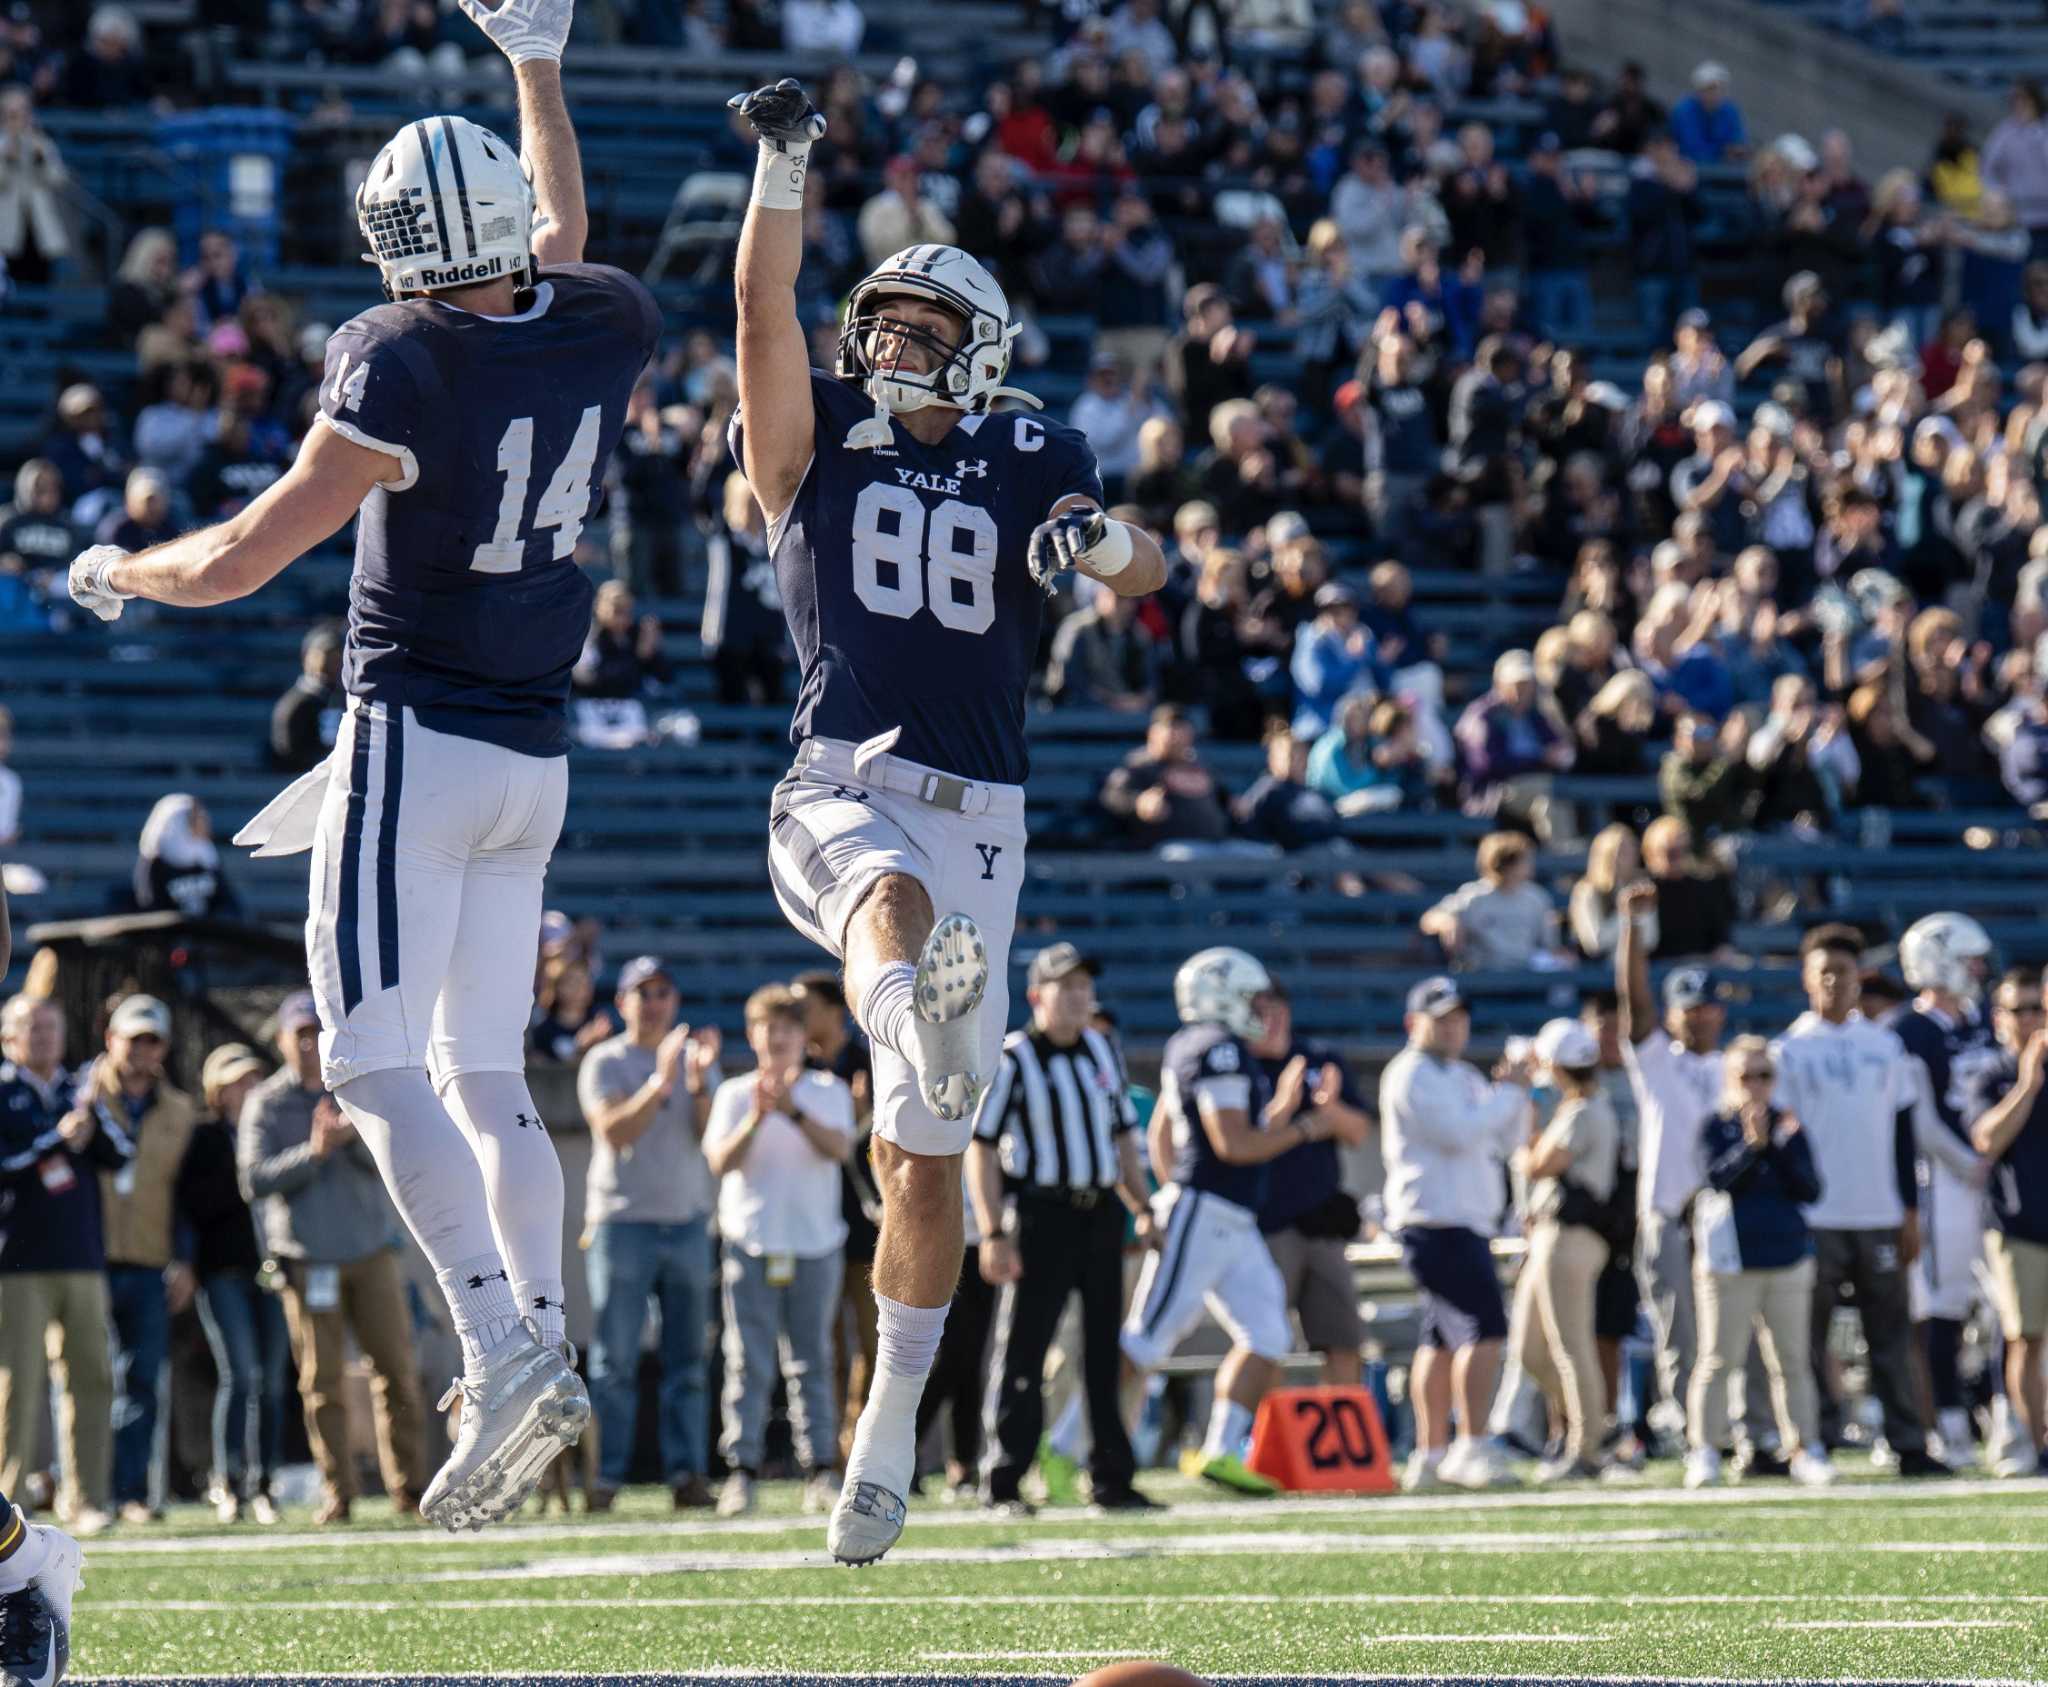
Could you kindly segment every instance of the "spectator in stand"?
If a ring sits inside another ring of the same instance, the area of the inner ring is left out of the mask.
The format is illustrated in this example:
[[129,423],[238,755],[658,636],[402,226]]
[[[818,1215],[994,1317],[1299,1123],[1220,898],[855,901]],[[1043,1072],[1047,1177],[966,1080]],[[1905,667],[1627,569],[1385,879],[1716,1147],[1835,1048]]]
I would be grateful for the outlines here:
[[1138,437],[1144,424],[1154,415],[1149,380],[1142,370],[1135,375],[1112,352],[1098,350],[1091,361],[1088,382],[1070,410],[1069,424],[1081,432],[1096,453],[1097,465],[1106,485],[1120,489],[1139,462]]
[[82,546],[81,536],[65,511],[66,487],[59,467],[46,457],[30,457],[16,473],[13,485],[14,501],[0,510],[0,559],[17,558],[23,570],[36,574],[68,568],[69,560]]
[[1533,1062],[1509,1071],[1521,1083],[1541,1077],[1559,1098],[1548,1125],[1532,1125],[1527,1141],[1515,1150],[1511,1165],[1527,1184],[1528,1252],[1518,1279],[1510,1322],[1509,1349],[1546,1397],[1553,1420],[1562,1424],[1562,1448],[1538,1469],[1539,1484],[1594,1478],[1608,1409],[1594,1328],[1595,1290],[1609,1253],[1604,1231],[1619,1167],[1619,1125],[1601,1084],[1598,1041],[1577,1019],[1547,1021],[1534,1041]]
[[880,265],[887,257],[916,243],[951,244],[955,238],[953,224],[924,190],[917,161],[906,154],[891,158],[883,169],[884,188],[860,207],[857,222],[858,238],[869,268]]
[[1695,308],[1680,313],[1676,323],[1675,350],[1667,361],[1671,376],[1671,392],[1679,405],[1688,406],[1700,399],[1732,406],[1735,396],[1735,375],[1713,335],[1711,319],[1706,311]]
[[1475,853],[1479,877],[1465,884],[1422,916],[1419,927],[1424,936],[1435,938],[1458,970],[1518,970],[1559,958],[1558,916],[1549,892],[1533,882],[1534,858],[1530,840],[1521,833],[1497,832],[1483,839]]
[[1154,215],[1152,205],[1134,184],[1126,183],[1119,191],[1099,234],[1110,261],[1107,292],[1093,302],[1098,328],[1098,345],[1126,363],[1145,384],[1158,372],[1169,340],[1170,298],[1166,284],[1177,263],[1173,241]]
[[781,8],[782,42],[791,53],[812,54],[847,60],[858,53],[867,23],[856,0],[785,0]]
[[1368,344],[1379,301],[1371,286],[1359,272],[1335,221],[1323,217],[1312,226],[1307,243],[1307,263],[1302,272],[1296,306],[1298,327],[1295,348],[1302,365],[1301,399],[1312,412],[1324,411],[1339,375],[1353,367]]
[[1341,701],[1355,693],[1377,694],[1385,689],[1389,679],[1371,633],[1361,624],[1357,599],[1349,587],[1333,582],[1320,586],[1315,595],[1315,618],[1299,628],[1294,638],[1290,666],[1295,706],[1292,730],[1306,742],[1328,732]]
[[270,765],[282,772],[303,773],[324,761],[334,747],[345,699],[340,685],[343,645],[340,633],[331,626],[319,626],[310,631],[301,643],[302,674],[273,708],[269,735]]
[[598,699],[623,699],[644,696],[651,685],[667,684],[674,670],[664,651],[660,619],[650,613],[635,619],[636,602],[631,588],[619,581],[610,581],[597,590],[591,631],[571,677],[577,695]]
[[[1616,823],[1603,828],[1589,844],[1586,869],[1572,889],[1568,905],[1571,935],[1581,954],[1589,961],[1600,961],[1614,953],[1620,941],[1622,892],[1638,879],[1642,864],[1636,836],[1626,824]],[[1654,910],[1647,916],[1644,942],[1653,950],[1657,944]]]
[[1510,650],[1494,662],[1492,688],[1469,704],[1459,719],[1454,732],[1463,780],[1472,800],[1497,812],[1524,815],[1541,835],[1570,830],[1560,827],[1548,795],[1551,773],[1570,769],[1576,757],[1572,734],[1538,690],[1532,657],[1526,651]]
[[142,42],[140,27],[131,13],[116,4],[102,4],[92,10],[86,29],[84,50],[71,56],[65,66],[63,104],[82,111],[120,111],[146,107],[151,91],[141,54]]
[[1089,608],[1077,608],[1062,620],[1054,636],[1045,693],[1055,704],[1099,707],[1134,712],[1152,707],[1156,676],[1156,661],[1151,639],[1137,620],[1137,602],[1119,595],[1106,585],[1097,585]]
[[661,1467],[676,1509],[708,1508],[708,1401],[704,1347],[713,1266],[707,1226],[716,1186],[701,1145],[710,1093],[717,1081],[718,1034],[676,1024],[678,995],[671,972],[653,956],[630,960],[619,973],[616,1006],[626,1029],[588,1051],[578,1075],[578,1100],[593,1137],[585,1207],[586,1268],[594,1318],[588,1377],[599,1430],[600,1475],[585,1502],[592,1511],[608,1510],[629,1475],[637,1440],[641,1338],[651,1296],[661,1306],[658,1399]]
[[1665,812],[1683,821],[1694,836],[1708,839],[1744,828],[1756,801],[1746,755],[1747,735],[1743,717],[1732,714],[1724,725],[1700,713],[1685,713],[1676,722],[1673,748],[1665,757],[1659,772],[1659,793]]
[[580,955],[564,954],[547,958],[536,998],[537,1021],[528,1033],[527,1044],[530,1056],[568,1066],[577,1066],[594,1046],[615,1034],[617,1026],[609,1014],[597,1003],[590,966]]
[[114,1440],[112,1498],[122,1522],[145,1523],[161,1521],[155,1439],[171,1317],[190,1304],[195,1286],[190,1268],[174,1260],[173,1200],[176,1177],[198,1117],[193,1101],[162,1078],[171,1027],[170,1011],[157,998],[133,994],[120,1002],[109,1019],[104,1053],[80,1077],[73,1108],[93,1113],[101,1130],[134,1144],[130,1164],[100,1173],[100,1196],[115,1354]]
[[611,504],[611,558],[617,579],[632,591],[654,597],[680,596],[684,585],[683,527],[689,516],[685,467],[694,440],[678,422],[696,419],[693,412],[664,411],[656,402],[654,382],[644,377],[629,396],[625,420],[608,480],[614,494]]
[[1652,822],[1642,834],[1643,865],[1657,893],[1658,939],[1653,950],[1660,959],[1725,957],[1736,915],[1735,893],[1727,873],[1711,862],[1694,856],[1694,836],[1684,821],[1668,815]]
[[1059,237],[1032,259],[1028,270],[1031,296],[1047,311],[1070,313],[1089,311],[1106,289],[1109,258],[1102,239],[1101,225],[1092,206],[1086,203],[1072,203],[1062,213]]
[[239,899],[223,875],[218,850],[212,839],[210,814],[194,795],[174,792],[158,800],[142,830],[131,886],[134,908],[141,912],[176,911],[192,918],[234,918],[241,912]]
[[1308,1347],[1322,1355],[1321,1382],[1331,1386],[1358,1386],[1365,1333],[1345,1246],[1359,1235],[1360,1205],[1345,1189],[1339,1145],[1362,1148],[1374,1124],[1341,1056],[1334,1048],[1294,1035],[1290,996],[1277,980],[1259,1000],[1260,1032],[1249,1045],[1268,1081],[1273,1083],[1297,1056],[1305,1060],[1299,1115],[1312,1121],[1313,1136],[1270,1163],[1266,1198],[1259,1211],[1259,1228],[1287,1286],[1289,1308],[1295,1313]]
[[109,294],[108,325],[112,341],[123,349],[131,349],[143,328],[162,320],[178,296],[175,241],[168,230],[147,227],[132,235]]
[[1332,801],[1341,816],[1401,807],[1419,809],[1430,805],[1435,795],[1435,777],[1421,749],[1413,713],[1401,702],[1358,694],[1339,704],[1334,725],[1311,747],[1304,776],[1311,789]]
[[1695,1199],[1697,1313],[1700,1333],[1698,1360],[1691,1376],[1685,1482],[1688,1489],[1715,1485],[1721,1478],[1721,1448],[1730,1436],[1729,1381],[1722,1373],[1743,1365],[1746,1353],[1758,1352],[1769,1375],[1783,1447],[1792,1449],[1788,1468],[1795,1483],[1826,1487],[1836,1476],[1820,1433],[1810,1342],[1813,1325],[1814,1247],[1804,1210],[1823,1194],[1813,1154],[1798,1120],[1772,1103],[1778,1072],[1767,1039],[1749,1034],[1732,1041],[1724,1057],[1725,1089],[1720,1108],[1702,1127],[1698,1149],[1706,1186]]
[[1555,131],[1539,134],[1528,156],[1528,171],[1521,188],[1523,247],[1531,314],[1540,333],[1572,345],[1592,327],[1592,298],[1583,236],[1594,215],[1594,200],[1585,180],[1568,170],[1563,161],[1563,144]]
[[1800,270],[1787,280],[1781,293],[1787,314],[1784,320],[1769,326],[1736,358],[1736,379],[1747,382],[1759,369],[1781,370],[1784,377],[1799,384],[1809,418],[1826,418],[1842,414],[1847,396],[1840,338],[1828,323],[1830,300],[1820,276],[1811,270]]
[[127,551],[142,550],[176,537],[181,528],[172,515],[171,487],[168,478],[155,469],[141,467],[131,470],[125,481],[122,506],[110,511],[99,524],[94,537],[98,543],[116,545]]
[[2038,85],[2025,79],[2013,82],[2008,98],[2008,114],[1991,130],[1982,152],[1981,171],[1983,185],[2001,194],[2009,202],[2018,221],[2029,231],[2034,259],[2048,258],[2048,121],[2043,118],[2048,109]]
[[[0,1009],[0,1200],[7,1220],[0,1228],[0,1491],[19,1496],[36,1458],[49,1387],[54,1380],[56,1440],[65,1476],[56,1511],[73,1535],[98,1534],[112,1522],[110,1499],[113,1380],[109,1357],[110,1313],[99,1173],[128,1169],[135,1153],[135,1141],[110,1112],[71,1103],[71,1076],[62,1066],[65,1018],[56,1003],[21,994]],[[4,893],[0,893],[0,957],[5,957]]]
[[1146,524],[1164,533],[1172,524],[1177,511],[1199,497],[1201,485],[1197,472],[1185,456],[1185,437],[1180,423],[1167,417],[1155,415],[1141,426],[1137,434],[1138,458],[1125,490],[1128,500],[1138,507]]
[[1247,397],[1254,388],[1247,367],[1257,340],[1253,331],[1236,326],[1227,296],[1211,283],[1192,286],[1185,297],[1183,333],[1168,347],[1165,366],[1168,390],[1183,409],[1183,425],[1189,436],[1213,438],[1212,413],[1223,401]]
[[1481,253],[1487,266],[1497,269],[1509,265],[1519,256],[1523,206],[1505,165],[1495,158],[1493,135],[1484,123],[1472,122],[1461,126],[1456,140],[1461,162],[1442,185],[1443,205],[1451,226],[1450,253],[1461,262],[1473,251]]
[[220,323],[234,321],[245,300],[263,288],[244,268],[237,241],[224,231],[209,230],[200,235],[198,264],[184,274],[180,287],[195,305],[198,325],[202,332]]
[[1833,830],[1844,805],[1844,793],[1855,788],[1860,769],[1852,742],[1845,729],[1846,717],[1840,705],[1817,706],[1815,688],[1804,675],[1785,675],[1773,684],[1768,718],[1751,734],[1746,756],[1758,796],[1751,824],[1759,831],[1792,830],[1816,837]]
[[780,1353],[796,1455],[805,1478],[804,1511],[828,1511],[836,1499],[832,1335],[840,1304],[846,1224],[840,1209],[840,1168],[850,1155],[857,1125],[848,1085],[828,1072],[805,1068],[805,1011],[799,997],[785,985],[766,985],[746,1003],[745,1024],[757,1070],[719,1084],[704,1132],[705,1159],[719,1184],[718,1219],[724,1262],[725,1383],[721,1453],[730,1470],[716,1507],[721,1517],[752,1510]]
[[1332,842],[1339,832],[1336,810],[1328,798],[1305,783],[1308,748],[1283,722],[1270,724],[1265,742],[1267,771],[1232,803],[1231,811],[1240,836],[1290,852]]
[[1852,927],[1828,924],[1807,932],[1800,945],[1802,980],[1810,1006],[1770,1048],[1777,1072],[1776,1104],[1799,1120],[1817,1169],[1821,1190],[1807,1210],[1817,1261],[1811,1308],[1811,1361],[1821,1393],[1822,1441],[1839,1441],[1844,1404],[1834,1394],[1824,1370],[1829,1335],[1843,1288],[1851,1289],[1869,1353],[1870,1388],[1882,1403],[1885,1435],[1901,1476],[1945,1476],[1949,1469],[1926,1450],[1926,1428],[1914,1388],[1907,1270],[1919,1247],[1913,1070],[1896,1035],[1856,1012],[1860,985],[1860,938]]
[[1669,119],[1672,137],[1680,153],[1694,165],[1714,165],[1746,159],[1749,149],[1741,110],[1728,98],[1730,79],[1727,69],[1716,61],[1704,61],[1692,72],[1692,92],[1673,107]]
[[1387,149],[1379,141],[1362,141],[1351,153],[1349,172],[1337,182],[1330,199],[1329,213],[1349,250],[1352,267],[1369,288],[1381,294],[1404,271],[1403,238],[1410,221],[1410,194],[1393,179]]
[[773,562],[768,552],[765,522],[743,473],[735,468],[724,479],[722,518],[707,540],[708,570],[701,638],[712,655],[721,703],[780,703],[787,683],[787,638]]
[[1968,1108],[1975,1116],[1970,1140],[1991,1165],[1989,1212],[1985,1240],[1991,1295],[2005,1346],[2004,1385],[2025,1441],[1994,1468],[1998,1476],[2026,1477],[2035,1474],[2048,1454],[2048,1290],[2048,1106],[2043,1106],[2044,1072],[2048,1072],[2048,1030],[2044,1030],[2041,978],[2032,969],[2014,969],[2001,980],[1994,999],[1993,1025],[1999,1048],[1998,1061],[1979,1074]]
[[322,1083],[318,1016],[309,992],[284,1001],[277,1014],[277,1047],[284,1064],[246,1097],[238,1125],[237,1157],[242,1194],[258,1210],[268,1253],[285,1271],[284,1297],[308,1438],[322,1480],[322,1499],[313,1521],[322,1526],[349,1521],[358,1486],[343,1385],[349,1338],[370,1363],[377,1446],[384,1484],[397,1517],[416,1516],[422,1487],[425,1424],[395,1215],[371,1153]]
[[33,99],[28,89],[17,86],[0,90],[0,256],[10,280],[23,286],[46,286],[55,266],[70,253],[70,241],[61,196],[70,176],[54,143],[35,122]]
[[[1509,1083],[1490,1083],[1461,1059],[1471,1035],[1470,1011],[1453,979],[1438,976],[1414,986],[1406,997],[1406,1045],[1383,1070],[1378,1094],[1381,1147],[1386,1168],[1385,1221],[1419,1290],[1421,1331],[1409,1390],[1415,1413],[1415,1447],[1401,1481],[1413,1492],[1448,1482],[1471,1488],[1491,1487],[1505,1477],[1498,1447],[1482,1438],[1508,1324],[1490,1247],[1504,1206],[1501,1166],[1522,1136],[1529,1109],[1527,1092]],[[1460,1434],[1452,1445],[1450,1427],[1454,1393]]]
[[1168,695],[1188,702],[1207,702],[1211,731],[1219,738],[1240,743],[1260,738],[1268,709],[1246,666],[1258,654],[1248,648],[1247,565],[1236,550],[1210,549],[1203,558],[1193,599],[1181,613]]
[[73,518],[84,524],[96,523],[130,466],[124,445],[109,418],[100,390],[86,383],[77,383],[65,388],[57,402],[57,428],[43,438],[41,453],[57,470]]
[[1300,258],[1283,218],[1271,214],[1260,216],[1251,226],[1249,240],[1236,252],[1228,268],[1225,285],[1235,310],[1255,319],[1272,319],[1283,325],[1292,325],[1296,319]]
[[1646,142],[1642,156],[1632,164],[1625,208],[1634,273],[1639,329],[1658,342],[1667,335],[1679,314],[1693,307],[1696,297],[1693,226],[1703,215],[1697,192],[1697,171],[1666,133],[1655,133]]
[[1220,786],[1195,753],[1195,726],[1182,709],[1169,703],[1153,710],[1144,745],[1108,776],[1099,799],[1104,810],[1123,827],[1129,840],[1138,847],[1164,849],[1176,845],[1218,845],[1230,839],[1230,818]]
[[146,372],[139,386],[145,402],[137,416],[134,438],[138,462],[161,472],[180,489],[191,480],[214,439],[218,424],[214,409],[220,385],[210,364],[180,358],[163,362]]
[[282,1462],[283,1420],[292,1354],[282,1303],[266,1285],[254,1219],[238,1184],[237,1137],[242,1107],[269,1067],[248,1046],[233,1042],[216,1047],[203,1063],[201,1089],[207,1113],[194,1130],[176,1181],[176,1210],[197,1282],[197,1308],[215,1366],[212,1478],[206,1496],[221,1524],[239,1522],[245,1514],[266,1525],[279,1521],[270,1486]]

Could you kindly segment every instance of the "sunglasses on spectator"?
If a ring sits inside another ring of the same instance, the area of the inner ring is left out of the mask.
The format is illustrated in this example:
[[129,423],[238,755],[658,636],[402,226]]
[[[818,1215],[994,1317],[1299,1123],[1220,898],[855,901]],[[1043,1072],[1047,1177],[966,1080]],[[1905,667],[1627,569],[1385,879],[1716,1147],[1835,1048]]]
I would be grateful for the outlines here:
[[2043,1000],[2037,998],[2014,1001],[2007,1001],[2004,1010],[2016,1017],[2038,1015],[2044,1012]]
[[1768,1083],[1775,1080],[1775,1071],[1768,1069],[1754,1069],[1743,1071],[1740,1075],[1741,1081],[1745,1083]]

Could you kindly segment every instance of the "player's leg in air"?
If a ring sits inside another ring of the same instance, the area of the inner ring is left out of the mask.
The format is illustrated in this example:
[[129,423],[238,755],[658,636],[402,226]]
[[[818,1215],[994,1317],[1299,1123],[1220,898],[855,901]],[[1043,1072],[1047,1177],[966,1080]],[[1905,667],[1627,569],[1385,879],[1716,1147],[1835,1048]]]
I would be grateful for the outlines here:
[[72,597],[106,620],[130,597],[201,606],[249,595],[361,510],[345,672],[350,704],[335,752],[239,834],[272,854],[314,849],[308,947],[327,1079],[436,1273],[463,1347],[456,1448],[421,1500],[422,1513],[450,1528],[480,1527],[517,1507],[590,1416],[589,1402],[562,1337],[562,1173],[521,1075],[544,871],[564,817],[568,679],[590,624],[590,585],[574,562],[575,540],[603,492],[591,482],[618,442],[630,392],[660,339],[660,308],[634,277],[582,259],[587,223],[578,153],[559,78],[573,0],[460,0],[513,65],[522,149],[457,116],[412,121],[379,153],[357,198],[357,217],[390,302],[363,312],[330,340],[317,421],[289,472],[232,520],[133,555],[98,546],[72,563]]
[[0,1493],[0,1687],[52,1687],[69,1669],[72,1600],[81,1583],[81,1551],[75,1539],[53,1527],[30,1523],[5,1495]]

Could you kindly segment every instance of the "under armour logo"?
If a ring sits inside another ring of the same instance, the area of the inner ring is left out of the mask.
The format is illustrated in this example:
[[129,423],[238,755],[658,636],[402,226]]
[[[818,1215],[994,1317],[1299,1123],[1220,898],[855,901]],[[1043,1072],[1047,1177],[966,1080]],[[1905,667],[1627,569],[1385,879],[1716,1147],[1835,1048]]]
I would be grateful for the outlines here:
[[473,1274],[467,1278],[467,1286],[472,1289],[479,1289],[489,1282],[494,1281],[509,1281],[509,1275],[503,1270],[490,1274]]
[[869,801],[869,794],[863,790],[842,785],[835,785],[833,789],[833,795],[839,799],[865,803]]
[[981,857],[984,869],[981,878],[985,881],[993,880],[995,861],[1002,851],[1002,846],[982,844],[977,843],[975,847]]
[[545,1129],[543,1122],[538,1117],[530,1116],[520,1111],[515,1117],[516,1126],[523,1129],[528,1128]]
[[561,1301],[550,1301],[543,1293],[535,1296],[533,1303],[534,1309],[544,1311],[551,1307],[559,1310],[564,1308],[565,1303]]
[[956,460],[955,473],[957,477],[985,477],[987,472],[987,460],[976,460],[970,464],[965,458]]

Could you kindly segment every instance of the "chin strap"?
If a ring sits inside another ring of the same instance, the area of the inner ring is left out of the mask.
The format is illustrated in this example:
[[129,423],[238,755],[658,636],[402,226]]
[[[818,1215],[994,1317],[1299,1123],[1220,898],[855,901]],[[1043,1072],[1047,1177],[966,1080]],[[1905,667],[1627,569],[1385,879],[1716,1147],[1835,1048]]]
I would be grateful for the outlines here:
[[[873,416],[856,423],[849,431],[843,443],[847,450],[868,450],[885,448],[891,444],[893,437],[891,422],[893,411],[877,398]],[[1045,407],[1041,399],[1020,389],[998,386],[987,393],[981,413],[987,413],[988,408],[996,399],[1007,398],[1016,400],[1032,409],[1041,410]]]
[[986,396],[985,411],[997,398],[1009,398],[1014,399],[1035,410],[1041,410],[1045,407],[1043,401],[1034,395],[1019,389],[1002,386],[990,390]]

